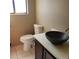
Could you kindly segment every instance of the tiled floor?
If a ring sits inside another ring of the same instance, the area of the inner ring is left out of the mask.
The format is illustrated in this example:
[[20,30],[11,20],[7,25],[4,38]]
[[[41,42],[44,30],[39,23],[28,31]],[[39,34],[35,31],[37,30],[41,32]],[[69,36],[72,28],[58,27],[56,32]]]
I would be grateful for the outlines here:
[[20,46],[11,47],[10,55],[10,59],[35,59],[35,49],[33,48],[27,52],[23,50],[23,46],[22,45],[18,45]]

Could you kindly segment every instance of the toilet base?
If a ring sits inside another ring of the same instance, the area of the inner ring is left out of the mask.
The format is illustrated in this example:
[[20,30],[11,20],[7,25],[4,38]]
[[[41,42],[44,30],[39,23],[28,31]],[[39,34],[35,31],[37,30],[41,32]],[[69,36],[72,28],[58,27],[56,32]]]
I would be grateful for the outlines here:
[[32,43],[24,43],[23,49],[24,51],[28,51],[32,49],[33,48],[35,48],[35,43],[34,42]]

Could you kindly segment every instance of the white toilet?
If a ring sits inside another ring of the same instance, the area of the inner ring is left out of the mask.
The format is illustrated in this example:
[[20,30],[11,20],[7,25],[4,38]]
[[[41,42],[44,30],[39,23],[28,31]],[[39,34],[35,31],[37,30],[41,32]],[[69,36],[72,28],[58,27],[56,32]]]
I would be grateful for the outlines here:
[[[23,47],[24,51],[28,51],[32,48],[34,47],[35,43],[34,42],[34,38],[32,34],[27,34],[29,35],[24,35],[20,37],[20,41],[24,44]],[[34,24],[34,28],[35,34],[43,33],[43,26],[42,25]]]

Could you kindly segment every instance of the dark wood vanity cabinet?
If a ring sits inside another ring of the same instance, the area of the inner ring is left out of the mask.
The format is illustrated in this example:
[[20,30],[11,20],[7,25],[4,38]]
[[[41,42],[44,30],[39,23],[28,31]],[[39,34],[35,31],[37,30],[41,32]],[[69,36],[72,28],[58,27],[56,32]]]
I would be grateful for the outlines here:
[[36,41],[35,42],[35,59],[43,59],[42,54],[43,56],[43,47],[40,45],[41,44]]
[[35,41],[35,59],[57,59],[47,51],[36,39]]

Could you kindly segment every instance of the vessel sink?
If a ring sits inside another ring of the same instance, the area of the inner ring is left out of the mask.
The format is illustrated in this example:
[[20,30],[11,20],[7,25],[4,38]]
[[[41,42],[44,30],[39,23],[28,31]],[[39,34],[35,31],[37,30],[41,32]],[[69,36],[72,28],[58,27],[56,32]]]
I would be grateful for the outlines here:
[[59,45],[65,43],[69,38],[69,37],[66,33],[57,31],[49,31],[45,33],[46,38],[52,43],[56,45]]

